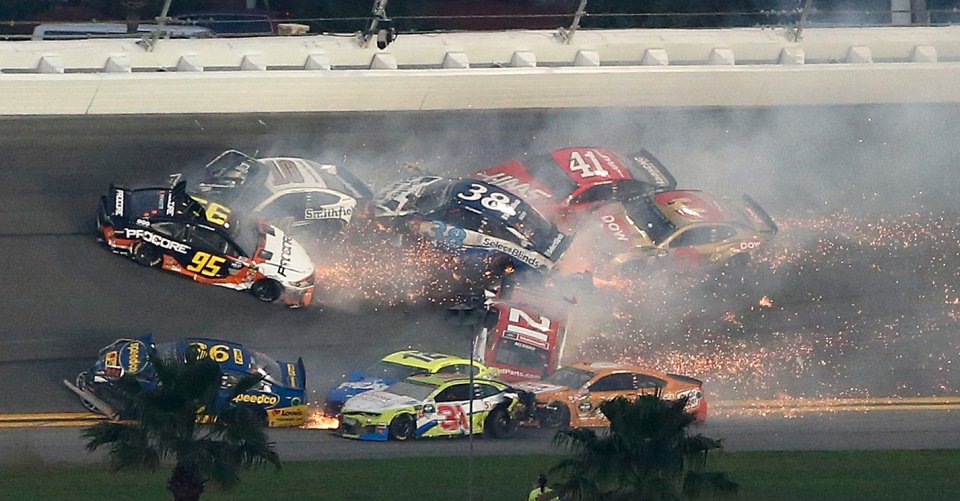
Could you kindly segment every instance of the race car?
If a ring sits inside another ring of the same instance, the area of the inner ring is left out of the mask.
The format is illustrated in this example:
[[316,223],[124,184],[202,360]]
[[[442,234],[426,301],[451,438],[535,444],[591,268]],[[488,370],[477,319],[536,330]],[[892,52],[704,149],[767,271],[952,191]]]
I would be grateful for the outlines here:
[[206,206],[186,193],[184,181],[171,188],[154,188],[132,189],[111,185],[107,196],[102,197],[97,216],[98,240],[115,253],[127,256],[143,266],[168,270],[191,278],[196,281],[239,290],[248,290],[261,301],[270,302],[280,299],[293,308],[311,304],[315,286],[314,265],[302,246],[279,229],[263,222],[241,221],[223,211],[219,204],[206,202]]
[[432,374],[455,374],[468,375],[472,364],[474,376],[478,378],[492,378],[496,373],[480,363],[458,356],[412,350],[405,350],[391,353],[364,370],[357,370],[349,374],[348,379],[328,391],[325,404],[327,415],[337,415],[346,400],[363,392],[374,390],[382,390],[395,383],[413,375]]
[[554,372],[560,366],[566,338],[567,314],[562,308],[562,303],[552,302],[546,297],[528,291],[515,289],[509,296],[503,295],[487,301],[485,318],[474,344],[474,358],[499,372],[499,378],[509,382],[543,378]]
[[461,375],[437,374],[412,376],[385,389],[365,392],[351,398],[343,405],[339,433],[342,437],[380,441],[445,436],[459,436],[483,433],[494,438],[507,438],[515,432],[519,422],[518,417],[524,410],[520,393],[504,383],[496,380],[474,379],[471,392],[470,380]]
[[[195,198],[207,198],[220,204],[226,211],[234,210],[264,219],[292,235],[303,239],[328,237],[339,233],[363,211],[372,198],[372,193],[366,185],[344,168],[295,157],[277,157],[255,158],[235,150],[226,150],[206,165],[204,179],[190,189]],[[175,180],[181,179],[179,174],[173,176]]]
[[511,160],[476,173],[474,177],[508,190],[518,195],[558,223],[565,221],[572,213],[583,214],[599,204],[628,197],[635,194],[670,189],[677,185],[671,173],[651,154],[646,149],[624,157],[606,148],[596,147],[570,147],[518,160]]
[[685,410],[702,422],[707,416],[707,401],[703,393],[703,381],[682,375],[662,373],[637,366],[603,362],[580,362],[561,368],[543,380],[515,383],[516,388],[535,393],[535,408],[532,414],[542,427],[601,427],[610,424],[600,411],[600,405],[605,401],[618,397],[633,399],[643,395],[655,394],[666,400],[687,398]]
[[[215,399],[207,408],[210,412],[198,417],[199,422],[208,422],[219,412],[230,406],[244,406],[253,410],[270,427],[289,427],[302,425],[308,416],[305,398],[305,371],[302,359],[292,362],[278,362],[268,356],[233,342],[201,338],[188,338],[173,342],[155,343],[151,334],[137,339],[119,339],[100,350],[97,360],[90,369],[79,374],[74,382],[63,382],[80,397],[82,403],[88,410],[115,418],[124,418],[118,414],[123,404],[117,386],[123,375],[132,375],[145,390],[155,390],[159,384],[155,368],[150,356],[151,349],[167,364],[185,364],[191,355],[201,359],[208,358],[219,364],[221,372],[221,384]],[[261,378],[255,387],[234,396],[236,385],[245,375]]]
[[576,236],[559,268],[560,273],[596,272],[601,276],[616,275],[624,271],[634,274],[655,264],[656,268],[691,269],[706,265],[743,265],[749,260],[750,252],[758,248],[778,231],[776,225],[765,211],[746,194],[741,201],[733,201],[698,190],[677,190],[676,178],[647,150],[622,157],[609,149],[596,147],[576,147],[559,149],[544,155],[533,156],[523,161],[513,160],[479,172],[476,177],[513,191],[541,210],[568,231],[576,232]]
[[[721,266],[739,267],[747,264],[753,251],[757,250],[777,232],[777,225],[753,199],[746,195],[738,203],[703,191],[691,190],[671,190],[635,196],[626,200],[610,203],[597,208],[579,227],[576,241],[571,246],[570,258],[564,264],[564,271],[605,271],[612,275],[622,271],[635,275],[655,269],[689,270],[702,267]],[[589,258],[577,261],[582,255]]]
[[375,217],[379,222],[393,231],[413,233],[434,241],[438,246],[460,254],[465,260],[483,263],[483,267],[498,274],[508,269],[549,271],[568,246],[569,238],[531,206],[516,195],[490,184],[474,180],[445,178],[433,176],[417,176],[394,184],[382,192],[375,201]]

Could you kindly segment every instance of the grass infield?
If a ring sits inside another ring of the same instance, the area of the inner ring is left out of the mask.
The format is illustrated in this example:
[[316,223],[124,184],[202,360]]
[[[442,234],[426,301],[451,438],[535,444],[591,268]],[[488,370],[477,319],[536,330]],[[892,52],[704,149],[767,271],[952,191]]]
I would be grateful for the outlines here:
[[[929,451],[770,452],[724,453],[711,457],[709,469],[724,471],[741,484],[740,500],[813,500],[817,501],[884,500],[952,500],[960,498],[960,449]],[[266,469],[243,472],[241,485],[229,493],[210,486],[202,500],[255,500],[288,499],[425,501],[466,500],[468,485],[468,459],[461,457],[450,458],[411,458],[392,460],[352,460],[285,463],[281,472]],[[0,467],[0,499],[167,500],[171,498],[165,488],[170,468],[139,472],[112,472],[102,465],[25,464]],[[539,472],[548,470],[561,456],[488,456],[474,458],[473,500],[524,500]]]

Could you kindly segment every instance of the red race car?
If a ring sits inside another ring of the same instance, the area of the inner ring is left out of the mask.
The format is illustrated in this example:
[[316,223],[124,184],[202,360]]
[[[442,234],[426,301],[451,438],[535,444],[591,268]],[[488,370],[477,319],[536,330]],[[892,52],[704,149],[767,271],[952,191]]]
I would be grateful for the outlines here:
[[499,370],[499,378],[508,381],[516,381],[543,378],[554,372],[560,365],[565,344],[567,325],[567,316],[562,307],[551,303],[547,298],[533,293],[525,289],[512,289],[506,298],[502,296],[488,301],[486,316],[474,346],[474,355],[477,360],[491,368]]
[[522,197],[546,215],[561,223],[571,212],[585,212],[600,204],[635,194],[670,189],[676,186],[676,180],[654,156],[645,150],[623,157],[606,148],[592,147],[571,147],[504,163],[481,171],[474,176]]

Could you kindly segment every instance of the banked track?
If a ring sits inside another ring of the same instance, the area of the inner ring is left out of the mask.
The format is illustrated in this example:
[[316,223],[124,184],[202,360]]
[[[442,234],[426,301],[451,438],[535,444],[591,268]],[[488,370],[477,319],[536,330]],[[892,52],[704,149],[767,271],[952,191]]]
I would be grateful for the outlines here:
[[[651,149],[685,182],[723,192],[750,191],[778,218],[797,213],[826,215],[839,206],[866,213],[881,205],[909,214],[918,209],[900,194],[924,192],[924,209],[955,209],[957,184],[941,174],[955,168],[960,149],[943,128],[960,118],[960,108],[945,106],[880,107],[625,111],[386,113],[363,115],[270,115],[0,119],[0,253],[4,258],[0,294],[0,378],[0,411],[7,414],[79,412],[75,398],[59,384],[84,367],[104,344],[116,338],[153,331],[161,340],[196,334],[233,339],[282,357],[305,357],[310,386],[320,396],[333,381],[352,368],[365,366],[386,351],[407,347],[466,353],[466,332],[446,322],[435,308],[415,306],[343,305],[331,297],[328,307],[295,311],[263,305],[246,296],[143,269],[103,251],[92,241],[93,209],[100,194],[112,180],[135,184],[164,182],[166,174],[201,164],[226,148],[301,155],[340,163],[377,186],[407,174],[402,162],[422,162],[444,173],[460,174],[522,154],[572,144],[601,144],[626,152],[640,145]],[[754,399],[724,385],[716,415],[706,430],[726,437],[777,436],[779,441],[739,447],[788,448],[818,427],[838,426],[838,436],[858,436],[853,447],[930,445],[956,428],[957,411],[919,411],[923,417],[906,419],[903,412],[868,412],[855,406],[844,413],[803,412],[806,417],[724,415],[720,401]],[[33,430],[15,429],[0,434],[4,449],[36,446],[37,454],[80,459],[84,453],[71,445],[76,429],[63,429],[43,439]],[[310,456],[323,432],[293,430],[276,433],[280,445],[291,443],[290,459]],[[519,441],[482,443],[486,453],[536,451],[548,447],[545,432],[532,432]],[[387,450],[331,439],[326,454],[348,457]],[[464,451],[463,442],[399,449],[399,454]],[[882,380],[864,370],[864,382],[880,389]],[[886,441],[870,437],[902,437]]]

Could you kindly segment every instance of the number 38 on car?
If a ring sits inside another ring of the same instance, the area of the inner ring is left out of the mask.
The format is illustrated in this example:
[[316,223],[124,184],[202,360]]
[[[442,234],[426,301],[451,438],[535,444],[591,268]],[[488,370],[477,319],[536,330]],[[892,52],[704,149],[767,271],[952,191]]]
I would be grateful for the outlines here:
[[365,392],[348,399],[342,409],[339,433],[344,437],[380,441],[442,436],[459,436],[482,433],[495,438],[506,438],[513,435],[518,425],[520,414],[526,410],[519,392],[501,381],[481,379],[474,379],[471,390],[470,379],[461,375],[436,374],[412,376],[383,390]]

